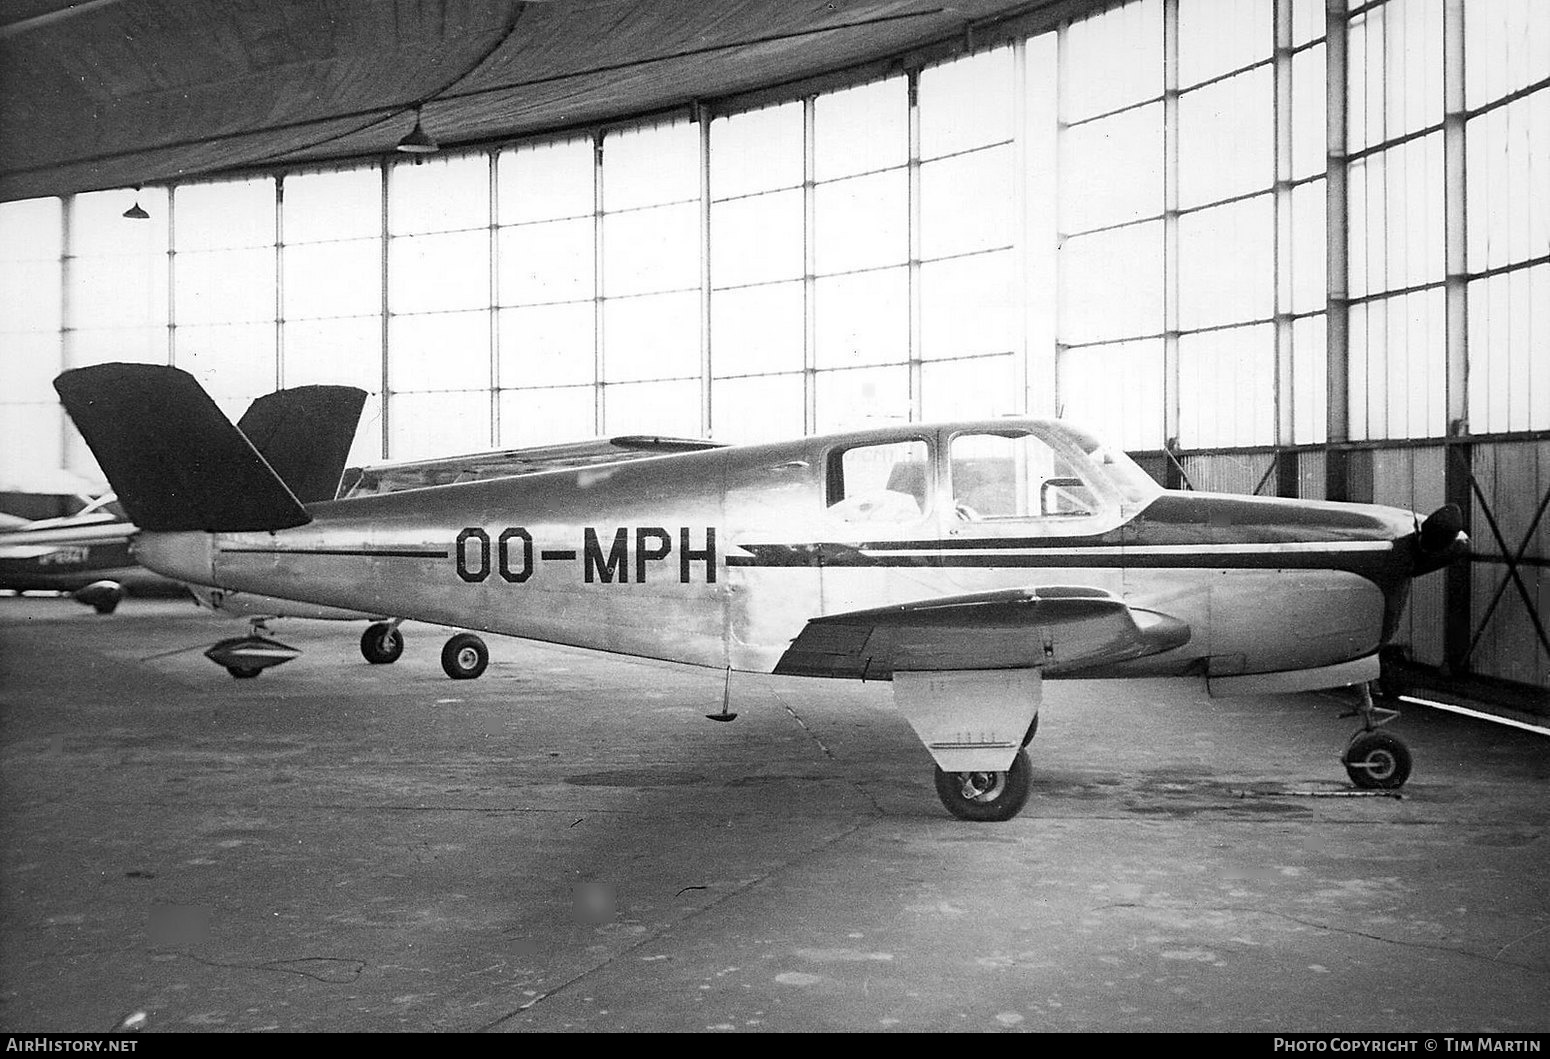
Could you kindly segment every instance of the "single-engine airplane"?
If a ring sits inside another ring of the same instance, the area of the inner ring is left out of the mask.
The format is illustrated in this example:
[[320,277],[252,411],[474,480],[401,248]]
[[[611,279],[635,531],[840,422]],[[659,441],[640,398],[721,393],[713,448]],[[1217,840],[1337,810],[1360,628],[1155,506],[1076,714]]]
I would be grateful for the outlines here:
[[1467,545],[1456,506],[1426,517],[1387,507],[1164,491],[1124,454],[1063,421],[1020,419],[900,425],[771,444],[729,447],[303,504],[188,374],[166,367],[112,363],[63,373],[54,385],[140,531],[133,552],[145,566],[187,582],[723,670],[892,681],[894,701],[936,761],[936,791],[948,811],[965,820],[1011,819],[1029,797],[1029,755],[1045,678],[1202,677],[1213,694],[1358,686],[1361,724],[1341,758],[1355,784],[1397,788],[1411,771],[1404,743],[1377,728],[1394,717],[1367,694],[1415,577],[1453,562]]

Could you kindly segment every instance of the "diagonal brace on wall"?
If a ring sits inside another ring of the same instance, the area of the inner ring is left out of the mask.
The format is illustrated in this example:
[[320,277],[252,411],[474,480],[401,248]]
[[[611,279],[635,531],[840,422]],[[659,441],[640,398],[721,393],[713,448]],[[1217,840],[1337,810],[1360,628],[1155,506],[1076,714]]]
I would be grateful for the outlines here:
[[1462,661],[1466,665],[1510,583],[1516,586],[1542,647],[1550,655],[1550,640],[1533,598],[1519,573],[1519,568],[1536,531],[1550,504],[1550,489],[1542,498],[1521,542],[1515,551],[1509,548],[1492,510],[1472,470],[1457,450],[1450,450],[1450,455],[1458,462],[1469,483],[1471,490],[1507,565],[1507,571],[1475,629]]

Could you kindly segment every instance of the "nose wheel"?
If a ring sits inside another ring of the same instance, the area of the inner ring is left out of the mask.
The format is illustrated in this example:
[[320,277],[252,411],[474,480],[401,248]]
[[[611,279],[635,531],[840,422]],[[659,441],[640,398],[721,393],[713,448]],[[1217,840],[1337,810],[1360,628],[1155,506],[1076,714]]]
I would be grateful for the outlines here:
[[360,643],[360,649],[364,659],[374,665],[391,664],[401,656],[404,648],[404,635],[399,631],[397,622],[378,622],[372,624],[363,632]]
[[1374,705],[1369,685],[1364,684],[1359,686],[1360,702],[1354,710],[1341,716],[1358,716],[1363,725],[1352,737],[1341,759],[1349,777],[1356,786],[1364,789],[1393,790],[1402,787],[1411,773],[1411,755],[1405,743],[1397,737],[1377,729],[1399,717],[1399,711]]
[[1026,802],[1030,792],[1031,766],[1026,750],[1019,749],[1008,770],[1003,772],[990,771],[946,772],[938,766],[935,771],[935,783],[939,799],[952,815],[962,820],[982,822],[1004,821],[1016,816]]

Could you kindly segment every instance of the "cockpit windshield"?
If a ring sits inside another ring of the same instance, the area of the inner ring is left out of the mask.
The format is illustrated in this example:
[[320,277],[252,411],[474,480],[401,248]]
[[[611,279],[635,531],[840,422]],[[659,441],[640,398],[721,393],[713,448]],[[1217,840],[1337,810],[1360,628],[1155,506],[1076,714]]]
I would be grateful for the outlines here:
[[1147,502],[1163,491],[1161,486],[1123,451],[1084,429],[1062,421],[1053,425],[1072,439],[1092,461],[1098,471],[1102,473],[1120,493],[1125,502],[1138,504]]

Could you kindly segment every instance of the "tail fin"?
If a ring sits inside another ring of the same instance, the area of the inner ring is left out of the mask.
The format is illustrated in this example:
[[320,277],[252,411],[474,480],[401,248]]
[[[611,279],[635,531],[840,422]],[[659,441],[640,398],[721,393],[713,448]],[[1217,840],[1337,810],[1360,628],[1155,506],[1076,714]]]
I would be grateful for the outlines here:
[[365,391],[354,387],[313,385],[279,391],[256,399],[237,423],[238,428],[301,503],[335,499],[366,397]]
[[67,411],[86,440],[132,521],[145,531],[205,530],[210,532],[291,528],[308,523],[312,518],[239,429],[231,423],[193,377],[180,369],[147,364],[111,363],[67,371],[53,381]]

